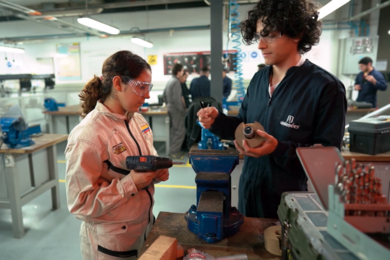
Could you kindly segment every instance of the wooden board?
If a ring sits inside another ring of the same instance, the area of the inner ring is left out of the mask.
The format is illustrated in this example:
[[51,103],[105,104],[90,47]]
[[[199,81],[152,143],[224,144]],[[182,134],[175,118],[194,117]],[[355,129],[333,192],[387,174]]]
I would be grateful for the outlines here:
[[168,115],[168,111],[164,110],[158,110],[154,111],[153,110],[149,111],[140,111],[139,113],[145,116],[161,115]]
[[249,260],[269,259],[276,260],[281,258],[273,255],[266,251],[264,247],[264,230],[278,220],[272,219],[250,218],[245,218],[244,223],[241,227],[239,233],[233,236],[227,238],[217,243],[210,244],[200,239],[193,233],[188,230],[187,223],[184,218],[185,214],[181,213],[160,212],[153,228],[140,252],[141,254],[147,250],[160,235],[176,238],[178,240],[178,244],[184,248],[184,255],[187,255],[187,249],[194,248],[203,251],[215,257],[227,256],[241,254],[247,254]]
[[341,154],[344,158],[345,160],[349,160],[353,158],[357,161],[360,162],[390,162],[390,152],[374,155],[363,154],[361,153],[351,152],[348,150],[342,150]]
[[[45,114],[56,115],[79,115],[80,113],[81,106],[79,105],[72,105],[74,106],[59,107],[59,110],[57,111],[46,111],[42,112]],[[161,115],[168,115],[168,114],[167,110],[161,109],[157,110],[145,111],[146,112],[140,111],[139,113],[146,116]]]
[[[376,110],[375,108],[363,109],[354,109],[348,108],[347,113],[358,113],[367,114]],[[228,111],[228,116],[237,116],[239,114],[239,110],[232,110],[234,111],[230,110],[232,111]]]
[[74,106],[59,107],[59,110],[57,111],[46,111],[42,112],[45,114],[56,115],[79,115],[80,113],[81,106],[79,105],[72,105]]
[[232,111],[228,111],[228,116],[237,116],[239,114],[239,110],[236,110]]
[[177,239],[165,236],[159,236],[157,240],[145,251],[139,259],[140,260],[176,260],[177,256]]
[[347,111],[347,113],[365,113],[367,114],[376,110],[375,108],[370,108],[358,109],[348,108]]
[[33,138],[33,140],[35,144],[30,146],[18,149],[9,149],[4,143],[0,151],[0,153],[15,154],[27,154],[32,153],[36,151],[56,144],[64,141],[68,139],[68,135],[58,134],[45,134],[39,137]]

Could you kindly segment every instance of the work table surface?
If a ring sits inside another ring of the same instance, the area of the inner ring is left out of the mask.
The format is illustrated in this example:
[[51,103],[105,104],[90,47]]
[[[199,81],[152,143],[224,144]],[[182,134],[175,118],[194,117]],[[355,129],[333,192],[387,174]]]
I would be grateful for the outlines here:
[[[70,106],[62,107],[57,108],[60,110],[56,111],[46,111],[42,112],[45,114],[54,115],[79,115],[80,113],[80,109],[81,109],[80,105],[74,105]],[[168,113],[166,109],[155,109],[157,110],[142,111],[138,111],[143,115],[147,116],[160,115],[168,115]]]
[[240,231],[235,235],[227,238],[217,243],[210,244],[199,238],[193,233],[189,231],[184,217],[185,213],[178,213],[160,212],[152,229],[143,247],[140,252],[140,256],[160,235],[176,238],[178,240],[178,244],[182,246],[184,250],[184,254],[187,255],[187,249],[194,248],[203,251],[215,257],[243,254],[247,254],[249,260],[270,259],[275,260],[282,259],[279,257],[271,254],[264,249],[264,238],[263,234],[265,229],[270,226],[277,220],[273,219],[251,218],[245,217],[244,224],[240,227]]
[[4,143],[0,151],[0,153],[15,154],[29,154],[41,149],[48,147],[61,142],[67,140],[68,136],[69,135],[59,134],[44,134],[41,136],[37,137],[33,137],[32,140],[36,143],[30,146],[17,149],[7,148],[7,147]]
[[375,155],[371,155],[354,152],[352,152],[348,150],[342,150],[341,153],[345,160],[349,160],[353,158],[357,161],[362,162],[390,162],[390,152],[383,153]]
[[80,113],[80,109],[81,109],[80,105],[74,105],[70,106],[62,107],[57,108],[60,110],[56,111],[46,111],[42,112],[45,114],[56,115],[79,115]]

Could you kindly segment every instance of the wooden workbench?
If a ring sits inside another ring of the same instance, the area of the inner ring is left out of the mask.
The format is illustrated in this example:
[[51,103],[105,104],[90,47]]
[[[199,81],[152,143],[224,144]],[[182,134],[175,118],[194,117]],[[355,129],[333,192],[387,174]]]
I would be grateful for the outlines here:
[[[79,103],[78,105],[74,105],[65,107],[59,107],[59,111],[44,111],[43,113],[47,115],[47,119],[49,126],[49,133],[56,134],[69,134],[72,130],[80,121],[80,113],[81,107]],[[165,142],[166,146],[166,154],[170,153],[169,152],[170,146],[170,124],[169,122],[168,111],[164,108],[160,109],[156,109],[147,111],[139,111],[139,113],[143,115],[148,122],[152,130],[159,130],[154,132],[154,141],[160,141]]]
[[154,141],[165,142],[165,151],[167,156],[169,154],[170,146],[170,124],[168,112],[166,109],[154,109],[156,110],[143,111],[139,111],[139,113],[143,115],[148,122],[151,129],[152,129],[153,133],[153,139]]
[[351,121],[359,119],[376,110],[375,108],[364,108],[360,109],[348,108],[346,114],[345,119],[345,123],[346,125],[350,123]]
[[228,111],[228,116],[237,116],[239,114],[239,110],[232,110]]
[[[58,111],[43,111],[44,114],[48,115],[49,127],[49,133],[61,133],[60,126],[64,126],[67,130],[61,132],[67,134],[71,133],[70,132],[79,121],[81,106],[79,105],[72,105],[74,106],[60,107]],[[139,112],[146,118],[154,116],[167,116],[168,112],[165,110],[150,110],[152,111]],[[63,122],[59,121],[60,118],[63,118]]]
[[367,114],[372,112],[376,110],[375,108],[368,108],[358,109],[352,108],[348,108],[347,111],[347,113],[363,113]]
[[[79,115],[80,113],[81,106],[79,105],[72,105],[74,106],[59,107],[59,110],[57,111],[46,111],[42,112],[45,114],[58,115]],[[156,115],[168,115],[168,114],[167,110],[159,109],[157,110],[143,111],[139,111],[141,114],[149,116]]]
[[80,105],[71,105],[73,106],[59,107],[57,111],[45,111],[43,112],[47,117],[49,128],[49,134],[69,134],[74,127],[79,123],[80,119],[80,109],[81,109]]
[[[358,119],[376,110],[375,108],[363,109],[357,109],[349,108],[347,109],[346,118],[346,123],[347,125],[350,121]],[[232,111],[228,111],[228,116],[237,116],[239,112],[239,110],[236,110]]]
[[249,218],[245,218],[244,223],[241,227],[239,233],[214,244],[210,244],[200,239],[193,233],[189,231],[183,213],[178,213],[160,212],[152,229],[143,247],[140,252],[140,255],[161,235],[177,238],[178,242],[184,249],[185,255],[187,254],[187,249],[194,248],[200,250],[213,256],[217,257],[241,254],[247,254],[249,260],[269,259],[276,260],[281,258],[271,254],[265,250],[263,233],[266,228],[272,225],[273,222],[278,221],[273,219]]
[[168,115],[168,111],[166,110],[152,110],[150,111],[140,111],[139,113],[145,116],[149,116],[162,115],[166,115],[166,116]]
[[68,135],[55,134],[44,134],[44,135],[34,138],[35,137],[32,138],[35,143],[33,145],[19,149],[15,149],[7,148],[5,144],[3,145],[1,151],[0,149],[0,153],[19,154],[29,154],[41,149],[43,149],[64,141],[68,139]]
[[80,113],[81,106],[79,105],[73,105],[71,106],[61,107],[57,108],[60,110],[56,111],[46,111],[42,112],[45,114],[54,115],[79,115]]
[[60,206],[59,189],[59,184],[57,166],[57,157],[56,144],[65,141],[68,135],[46,134],[32,139],[36,143],[28,147],[17,149],[9,149],[4,144],[0,152],[0,157],[2,170],[5,174],[0,176],[0,208],[6,208],[11,209],[12,221],[13,229],[15,238],[19,238],[23,237],[25,233],[23,223],[22,206],[29,202],[43,193],[50,189],[52,198],[52,208],[57,210]]
[[345,160],[349,160],[353,158],[357,161],[360,162],[389,162],[390,164],[390,152],[378,154],[376,155],[371,155],[353,152],[352,152],[348,150],[342,150],[341,153]]

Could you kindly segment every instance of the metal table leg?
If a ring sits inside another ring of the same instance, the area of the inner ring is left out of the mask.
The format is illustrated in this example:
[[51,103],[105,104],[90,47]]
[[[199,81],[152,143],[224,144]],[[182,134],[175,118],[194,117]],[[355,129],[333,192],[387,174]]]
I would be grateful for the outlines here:
[[67,134],[70,134],[70,129],[69,116],[67,115],[65,116],[66,124],[66,128]]
[[14,162],[14,158],[11,154],[6,154],[5,157],[6,159],[5,176],[8,192],[8,197],[9,197],[12,220],[14,235],[15,238],[19,238],[23,237],[25,233],[23,223],[22,208],[22,204],[20,196],[20,192],[17,166]]
[[54,120],[52,115],[48,114],[47,116],[48,116],[49,129],[49,133],[51,134],[54,134],[55,133],[54,130]]
[[166,116],[165,119],[165,126],[166,126],[168,135],[166,139],[166,153],[167,157],[169,155],[170,147],[170,120],[169,116]]
[[53,209],[57,209],[60,208],[60,204],[59,185],[58,177],[57,162],[56,157],[57,153],[56,149],[56,145],[53,145],[47,148],[49,169],[50,180],[56,180],[56,184],[55,186],[51,188],[52,201],[52,205]]

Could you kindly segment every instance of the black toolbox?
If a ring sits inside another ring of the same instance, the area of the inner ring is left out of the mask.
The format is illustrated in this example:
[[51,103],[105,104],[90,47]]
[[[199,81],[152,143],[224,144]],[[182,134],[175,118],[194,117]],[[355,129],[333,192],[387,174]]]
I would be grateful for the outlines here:
[[390,116],[381,116],[377,117],[359,120],[355,120],[351,121],[349,125],[350,141],[350,151],[373,155],[390,151]]

